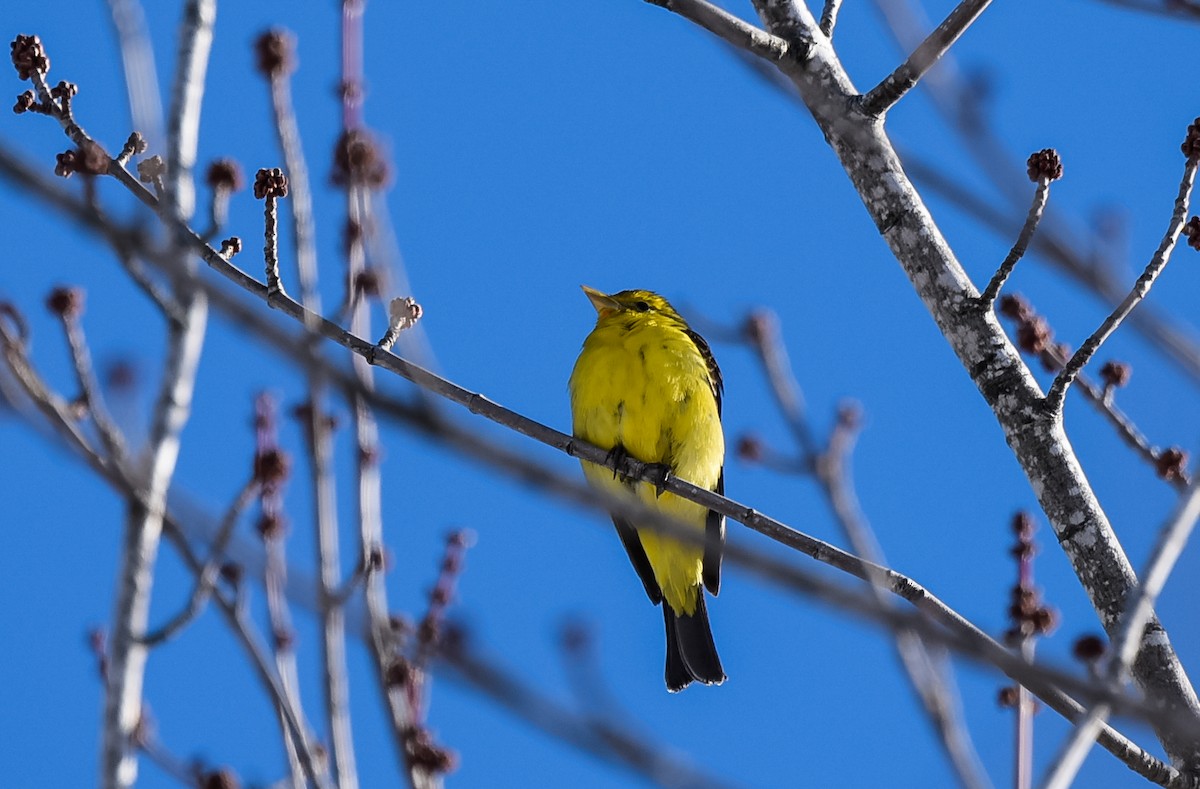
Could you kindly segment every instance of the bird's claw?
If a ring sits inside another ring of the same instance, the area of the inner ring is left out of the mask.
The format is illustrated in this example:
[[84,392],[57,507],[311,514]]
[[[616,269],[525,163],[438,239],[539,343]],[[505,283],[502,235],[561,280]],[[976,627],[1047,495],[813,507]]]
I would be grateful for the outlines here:
[[667,484],[673,475],[671,468],[666,463],[651,463],[645,465],[645,470],[648,481],[653,484],[656,490],[656,498],[661,497]]
[[608,453],[606,457],[606,463],[613,468],[613,476],[614,480],[619,479],[624,485],[630,482],[626,475],[619,470],[625,463],[629,456],[623,445],[617,444]]

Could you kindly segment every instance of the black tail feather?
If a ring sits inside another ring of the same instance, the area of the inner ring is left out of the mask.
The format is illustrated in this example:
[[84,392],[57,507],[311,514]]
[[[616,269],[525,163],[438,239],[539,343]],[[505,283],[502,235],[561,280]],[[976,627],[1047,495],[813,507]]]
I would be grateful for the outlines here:
[[726,678],[712,636],[706,609],[703,589],[696,586],[697,604],[694,613],[690,616],[676,614],[664,599],[663,604],[667,646],[665,679],[669,691],[678,692],[695,680],[705,684],[721,684]]

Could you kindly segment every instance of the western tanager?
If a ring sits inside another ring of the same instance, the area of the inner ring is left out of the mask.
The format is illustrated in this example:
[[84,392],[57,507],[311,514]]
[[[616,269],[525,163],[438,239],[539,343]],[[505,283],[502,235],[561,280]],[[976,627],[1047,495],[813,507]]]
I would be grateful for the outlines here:
[[[574,435],[598,446],[655,465],[698,486],[723,494],[724,441],[720,419],[723,380],[709,346],[662,297],[647,290],[628,290],[609,295],[585,286],[584,290],[598,314],[596,326],[585,340],[569,382]],[[717,685],[726,679],[710,631],[703,587],[717,595],[724,533],[724,517],[648,483],[622,479],[604,467],[584,461],[583,472],[591,486],[636,498],[644,504],[691,526],[705,536],[704,544],[688,544],[614,515],[615,527],[652,603],[662,604],[666,631],[666,683],[669,691],[679,691],[694,681]]]

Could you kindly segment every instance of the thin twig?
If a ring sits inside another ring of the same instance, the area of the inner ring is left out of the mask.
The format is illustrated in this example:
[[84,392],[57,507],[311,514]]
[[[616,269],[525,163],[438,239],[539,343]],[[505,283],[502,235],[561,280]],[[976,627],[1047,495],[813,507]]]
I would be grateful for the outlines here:
[[50,297],[53,303],[57,298],[74,304],[55,308],[64,330],[72,359],[74,372],[82,395],[105,450],[114,461],[124,456],[124,438],[108,410],[93,368],[89,346],[80,320],[83,296],[82,292],[72,289],[59,289]]
[[[0,345],[10,369],[25,393],[45,417],[49,425],[68,447],[94,471],[129,500],[144,499],[147,494],[145,480],[129,476],[132,465],[126,457],[117,462],[104,456],[93,447],[79,430],[69,408],[63,399],[51,391],[29,361],[23,339],[12,331],[7,322],[0,320]],[[254,629],[237,606],[215,590],[214,594],[231,624],[250,655],[252,662],[279,712],[285,735],[307,743],[299,710],[285,696],[279,679],[272,671],[259,639],[253,635]],[[167,534],[174,540],[193,573],[202,570],[202,562],[192,553],[177,525],[164,513]],[[325,785],[314,769],[310,746],[306,744],[301,752],[306,776],[319,787]]]
[[[922,81],[943,119],[959,136],[971,156],[1010,205],[1024,209],[1028,202],[1023,186],[1025,172],[1005,151],[1006,147],[995,131],[1001,126],[987,119],[981,92],[962,76],[951,53],[945,54],[938,69]],[[1093,254],[1086,240],[1073,233],[1065,219],[1044,223],[1034,241],[1034,247],[1049,264],[1058,267],[1111,308],[1126,294],[1125,284],[1116,280],[1112,266],[1104,265],[1105,256]],[[1145,305],[1132,315],[1132,326],[1150,340],[1151,346],[1186,372],[1193,383],[1200,382],[1200,350],[1189,327],[1172,323],[1167,317]],[[1008,210],[989,210],[976,194],[943,172],[907,152],[902,158],[913,177],[947,196],[952,207],[964,209],[1007,238],[1013,221]],[[921,6],[913,0],[874,0],[901,50],[919,45],[924,25]]]
[[1024,224],[1014,245],[979,297],[979,303],[982,309],[990,310],[1001,289],[1019,261],[1023,257],[1043,214],[1047,203],[1051,178],[1043,177],[1038,179],[1034,197]]
[[645,0],[650,3],[678,14],[712,33],[735,47],[771,62],[777,62],[789,52],[788,42],[741,19],[705,0]]
[[[344,615],[338,589],[341,583],[333,437],[324,378],[311,370],[306,377],[308,400],[302,414],[308,443],[317,565],[319,569],[322,630],[322,689],[330,740],[334,783],[343,789],[354,789],[358,784],[349,707],[349,682],[345,656]],[[300,131],[291,97],[290,75],[295,61],[292,50],[295,42],[283,31],[268,31],[259,40],[259,51],[269,50],[275,56],[259,63],[265,70],[270,90],[273,123],[287,173],[291,223],[296,252],[297,278],[301,302],[312,314],[321,314],[318,265],[311,191]],[[316,340],[312,331],[306,335],[308,353]]]
[[[1104,678],[1116,690],[1126,681],[1130,667],[1141,644],[1145,627],[1153,615],[1154,605],[1173,569],[1200,515],[1200,482],[1190,487],[1160,531],[1158,541],[1147,562],[1147,566],[1139,576],[1141,583],[1133,592],[1116,638],[1112,644]],[[1099,703],[1090,708],[1084,718],[1079,721],[1061,748],[1042,786],[1046,789],[1067,789],[1073,782],[1099,731],[1111,712],[1110,705]]]
[[1105,341],[1145,297],[1167,264],[1186,220],[1189,201],[1200,162],[1200,157],[1190,157],[1187,162],[1167,231],[1153,257],[1126,297],[1110,314],[1096,331],[1085,341],[1055,378],[1045,399],[1046,408],[1052,413],[1061,412],[1068,388],[1082,369],[1091,359]]
[[259,487],[259,479],[250,478],[236,496],[223,517],[215,538],[210,547],[208,557],[198,572],[187,604],[174,616],[156,630],[151,631],[141,638],[142,643],[149,647],[154,647],[174,637],[200,614],[209,600],[216,585],[229,541],[238,521],[245,509],[256,497]]
[[[258,530],[264,544],[266,559],[263,568],[263,582],[265,587],[275,661],[284,692],[295,709],[302,709],[294,630],[286,593],[288,567],[285,550],[286,520],[283,507],[283,484],[290,471],[290,463],[277,444],[274,398],[261,392],[255,400],[255,476],[261,483],[258,489],[261,513]],[[285,739],[294,782],[299,784],[303,774],[301,752],[305,746],[303,740]]]
[[819,28],[827,37],[832,38],[842,0],[826,0],[824,5],[819,24]]
[[287,296],[281,282],[278,252],[278,199],[285,197],[289,194],[289,180],[279,168],[258,170],[254,187],[255,198],[264,199],[264,258],[268,305],[273,306],[274,299],[278,296]]
[[1109,5],[1196,23],[1200,23],[1200,5],[1195,4],[1195,0],[1101,0]]
[[963,0],[950,14],[916,49],[903,64],[863,97],[862,109],[867,115],[880,116],[884,114],[915,86],[918,82],[990,4],[991,0]]
[[144,10],[139,0],[108,0],[111,21],[115,31],[121,55],[124,79],[133,128],[141,131],[146,138],[158,144],[161,139],[162,107],[153,47],[146,25]]
[[116,251],[118,259],[129,277],[160,310],[168,321],[178,324],[183,321],[183,311],[180,306],[170,294],[150,278],[141,263],[131,251],[119,249]]
[[771,391],[782,414],[804,456],[803,464],[811,469],[821,451],[808,420],[803,393],[792,371],[786,348],[779,335],[778,317],[772,311],[760,310],[750,315],[745,324],[745,335],[753,345],[757,358],[762,365]]
[[[1153,469],[1158,476],[1181,491],[1188,486],[1188,477],[1185,473],[1163,474],[1164,451],[1153,446],[1132,420],[1115,404],[1112,389],[1095,383],[1081,372],[1076,380],[1076,389],[1113,427],[1119,438]],[[1068,361],[1070,350],[1061,344],[1040,337],[1041,333],[1050,331],[1048,322],[1038,314],[1024,297],[1015,294],[1001,300],[1003,315],[1016,321],[1018,339],[1024,352],[1032,352],[1039,346],[1043,346],[1037,356],[1047,371],[1060,371]],[[1028,338],[1022,339],[1022,335],[1028,333]]]
[[[207,319],[207,304],[202,292],[192,286],[193,269],[190,264],[178,275],[175,297],[183,306],[183,322],[168,326],[167,357],[147,444],[149,471],[145,498],[129,501],[125,542],[123,546],[111,636],[111,669],[106,690],[101,771],[101,782],[105,789],[118,789],[136,781],[137,764],[131,738],[141,716],[141,695],[147,649],[139,640],[146,629],[166,495],[174,473],[180,447],[180,434],[188,419]],[[187,223],[195,197],[190,172],[195,156],[205,75],[215,16],[215,0],[191,0],[185,5],[168,128],[168,151],[171,163],[167,173],[168,214],[177,222]],[[126,172],[113,161],[108,171]]]
[[[786,350],[780,339],[777,319],[770,312],[758,311],[747,320],[745,332],[764,368],[770,389],[804,456],[799,466],[817,481],[831,510],[857,554],[881,567],[885,562],[881,548],[858,502],[848,468],[860,421],[856,406],[843,405],[827,447],[822,451],[818,449],[805,413],[803,392],[787,360]],[[900,661],[962,784],[967,787],[984,787],[990,784],[959,713],[960,705],[950,679],[917,635],[911,631],[898,631],[895,642]],[[880,605],[888,606],[886,575],[869,571],[867,579]]]
[[208,62],[213,40],[217,6],[216,0],[187,0],[183,10],[170,114],[167,120],[167,170],[166,184],[173,215],[187,222],[194,213],[195,197],[194,180],[192,176],[197,154],[200,119]]

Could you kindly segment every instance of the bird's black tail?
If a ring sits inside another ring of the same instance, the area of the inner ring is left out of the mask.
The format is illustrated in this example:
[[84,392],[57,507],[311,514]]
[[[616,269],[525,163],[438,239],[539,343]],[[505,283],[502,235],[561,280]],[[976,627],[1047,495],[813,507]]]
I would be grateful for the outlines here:
[[698,584],[696,588],[697,600],[696,609],[691,616],[676,614],[666,600],[662,602],[665,624],[667,645],[665,679],[669,691],[678,692],[695,680],[708,685],[722,683],[726,678],[713,639],[706,609],[703,589]]

